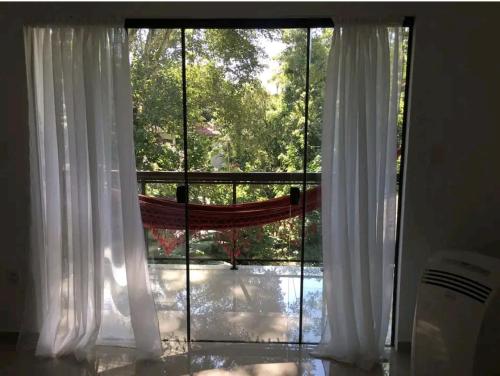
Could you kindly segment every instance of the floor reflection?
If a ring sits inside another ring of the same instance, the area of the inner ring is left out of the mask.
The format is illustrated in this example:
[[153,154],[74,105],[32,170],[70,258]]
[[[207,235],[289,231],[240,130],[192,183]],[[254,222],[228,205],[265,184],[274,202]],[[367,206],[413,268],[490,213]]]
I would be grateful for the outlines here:
[[31,355],[13,353],[18,358],[7,367],[0,366],[0,375],[61,375],[76,376],[99,375],[104,376],[141,375],[166,375],[173,376],[190,375],[211,376],[215,375],[254,376],[272,376],[276,375],[291,376],[356,376],[360,375],[387,376],[409,376],[409,354],[389,354],[390,362],[384,363],[370,373],[313,358],[309,354],[313,347],[304,345],[264,344],[192,343],[176,354],[165,355],[162,359],[155,361],[134,361],[134,350],[122,348],[99,347],[95,361],[78,362],[72,357],[61,358],[56,360],[35,358]]
[[[276,342],[291,342],[298,341],[300,298],[300,266],[258,266],[240,265],[238,270],[231,270],[227,263],[217,265],[191,265],[190,273],[191,321],[192,339],[200,340]],[[162,338],[177,341],[186,340],[186,282],[185,265],[165,264],[152,264],[149,266],[151,283],[158,313]],[[322,299],[322,272],[320,267],[304,267],[303,342],[319,342],[322,325],[323,314]]]
[[[304,376],[409,375],[409,355],[390,354],[390,360],[368,374],[353,368],[312,358],[309,353],[314,347],[309,345],[290,345],[268,342],[293,341],[298,339],[298,326],[300,291],[300,266],[240,266],[238,271],[230,270],[230,265],[191,265],[191,322],[193,338],[199,339],[257,341],[261,343],[220,343],[186,342],[186,273],[184,265],[152,264],[150,268],[150,277],[163,338],[164,356],[159,361],[135,361],[134,350],[122,348],[99,347],[94,361],[78,362],[72,357],[61,358],[56,360],[35,358],[31,355],[12,352],[10,365],[2,368],[0,361],[0,375],[65,375],[73,376],[102,375],[106,376],[123,375],[223,375],[252,376],[269,375]],[[319,340],[323,317],[322,302],[322,270],[318,267],[304,267],[303,341],[315,342]]]

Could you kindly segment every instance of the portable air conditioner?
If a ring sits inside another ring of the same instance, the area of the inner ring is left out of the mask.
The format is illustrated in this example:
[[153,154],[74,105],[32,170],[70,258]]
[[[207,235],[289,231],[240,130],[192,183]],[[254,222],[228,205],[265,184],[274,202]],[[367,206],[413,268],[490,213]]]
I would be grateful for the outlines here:
[[431,375],[436,376],[455,376],[468,375],[481,376],[500,375],[500,259],[494,258],[471,252],[455,251],[442,251],[432,257],[422,275],[416,306],[413,333],[411,367],[413,376]]

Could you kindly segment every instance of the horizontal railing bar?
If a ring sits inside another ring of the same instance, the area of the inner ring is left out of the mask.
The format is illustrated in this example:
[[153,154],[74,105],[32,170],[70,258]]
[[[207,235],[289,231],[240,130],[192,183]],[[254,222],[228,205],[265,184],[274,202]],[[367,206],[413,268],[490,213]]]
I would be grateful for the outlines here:
[[[183,261],[186,259],[177,257],[176,258],[172,257],[167,258],[165,257],[160,257],[156,258],[154,257],[150,257],[149,256],[148,261],[152,261],[156,262],[158,261],[162,263],[166,263],[169,261]],[[198,260],[207,261],[221,261],[228,262],[229,264],[230,260],[228,259],[208,258],[196,258],[190,257],[190,260],[194,261]]]
[[[242,184],[280,184],[303,183],[303,173],[285,173],[263,172],[209,172],[188,172],[188,182],[196,184],[206,183],[211,184],[217,183],[222,184],[226,183],[231,184],[235,183]],[[139,183],[184,183],[185,179],[184,172],[158,171],[137,171],[137,179]],[[321,180],[321,173],[306,173],[306,181],[315,184],[319,184]]]
[[[293,262],[300,263],[301,259],[246,259],[236,258],[237,262]],[[151,257],[147,260],[159,263],[167,263],[170,261],[184,261],[185,258],[151,258]],[[222,261],[230,263],[230,259],[206,258],[195,258],[191,257],[190,260],[195,261]],[[323,261],[315,260],[304,260],[305,263],[320,263]]]

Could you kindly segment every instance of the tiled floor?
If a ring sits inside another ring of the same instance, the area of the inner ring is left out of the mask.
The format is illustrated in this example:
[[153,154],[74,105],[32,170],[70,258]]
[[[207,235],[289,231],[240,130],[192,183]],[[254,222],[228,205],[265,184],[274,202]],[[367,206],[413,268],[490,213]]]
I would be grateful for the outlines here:
[[307,375],[356,376],[360,375],[399,376],[409,375],[409,354],[388,354],[389,361],[371,372],[366,372],[312,358],[309,354],[311,347],[306,346],[269,344],[193,343],[190,348],[180,343],[170,349],[170,354],[157,361],[134,362],[132,353],[122,348],[99,348],[98,359],[92,362],[78,362],[72,358],[59,359],[55,360],[34,358],[26,354],[18,354],[12,351],[0,351],[0,375],[36,375],[75,376],[100,375],[104,376],[153,375],[165,375],[174,376],[187,375],[210,376],[292,376]]
[[[284,266],[240,266],[238,271],[230,270],[230,265],[191,265],[191,329],[192,339],[258,341],[262,343],[246,343],[194,342],[189,345],[185,342],[186,330],[186,300],[185,265],[151,264],[150,269],[151,284],[158,313],[162,337],[169,340],[164,342],[165,355],[160,361],[134,362],[133,351],[123,348],[100,347],[94,361],[78,362],[71,357],[54,360],[36,358],[26,353],[17,353],[11,348],[0,348],[0,375],[62,375],[66,376],[107,375],[169,375],[234,376],[365,375],[409,375],[409,356],[405,354],[388,353],[388,360],[380,368],[369,373],[319,360],[310,356],[311,346],[286,345],[271,342],[298,340],[298,329],[300,286],[300,267],[294,265]],[[317,342],[321,332],[323,312],[322,303],[322,268],[309,266],[304,268],[304,297],[303,340]],[[105,303],[113,307],[120,298],[119,294],[111,294]]]

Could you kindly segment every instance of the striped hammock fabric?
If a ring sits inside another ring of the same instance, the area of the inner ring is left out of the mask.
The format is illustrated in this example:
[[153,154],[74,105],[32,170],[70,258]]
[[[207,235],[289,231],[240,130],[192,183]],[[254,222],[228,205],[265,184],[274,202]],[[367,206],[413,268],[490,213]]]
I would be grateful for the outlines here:
[[[297,205],[291,205],[290,196],[284,196],[264,201],[230,205],[216,205],[188,204],[188,222],[190,230],[219,230],[249,227],[268,224],[300,215],[302,211],[303,194]],[[139,195],[140,208],[144,227],[150,229],[158,229],[181,230],[185,229],[185,204],[166,198],[157,198]],[[321,196],[320,186],[306,191],[305,199],[306,213],[319,208]]]

